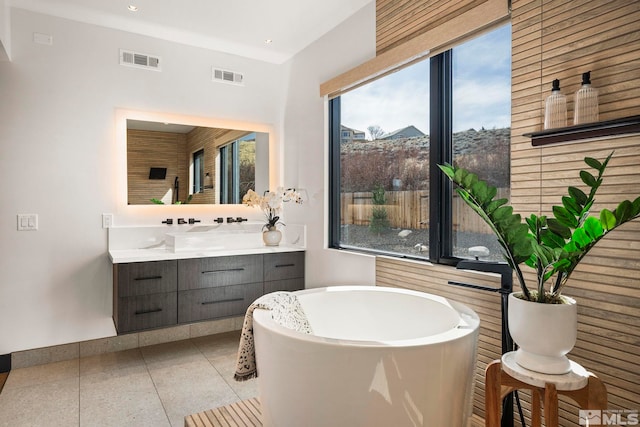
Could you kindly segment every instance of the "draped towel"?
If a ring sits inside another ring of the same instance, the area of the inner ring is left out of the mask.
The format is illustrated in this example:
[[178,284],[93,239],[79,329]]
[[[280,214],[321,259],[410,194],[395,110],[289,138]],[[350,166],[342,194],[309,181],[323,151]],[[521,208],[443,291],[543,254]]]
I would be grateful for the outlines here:
[[283,326],[297,331],[302,333],[311,334],[312,330],[304,312],[296,296],[292,293],[279,291],[264,295],[255,300],[248,308],[245,315],[238,351],[236,367],[236,371],[233,378],[237,381],[243,381],[257,377],[257,370],[253,332],[253,311],[257,308],[266,309],[270,310],[273,320]]

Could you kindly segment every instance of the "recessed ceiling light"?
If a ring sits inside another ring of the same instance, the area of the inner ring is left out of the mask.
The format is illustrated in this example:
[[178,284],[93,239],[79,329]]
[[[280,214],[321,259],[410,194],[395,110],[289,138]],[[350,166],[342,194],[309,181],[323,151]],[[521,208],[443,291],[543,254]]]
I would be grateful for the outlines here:
[[138,7],[134,5],[129,5],[128,8],[129,11],[136,12],[138,11]]
[[264,40],[265,44],[270,44],[274,41],[271,39],[266,39]]

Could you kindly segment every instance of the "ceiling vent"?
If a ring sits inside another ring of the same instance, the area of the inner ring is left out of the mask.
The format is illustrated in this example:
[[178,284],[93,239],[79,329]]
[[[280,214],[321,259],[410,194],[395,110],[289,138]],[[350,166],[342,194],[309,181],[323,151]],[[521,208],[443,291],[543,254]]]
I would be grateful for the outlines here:
[[160,58],[156,56],[149,55],[121,49],[120,52],[120,63],[121,65],[157,71],[161,71],[160,62]]
[[236,72],[213,67],[212,70],[212,80],[215,82],[219,82],[237,85],[244,85],[244,78],[243,74]]

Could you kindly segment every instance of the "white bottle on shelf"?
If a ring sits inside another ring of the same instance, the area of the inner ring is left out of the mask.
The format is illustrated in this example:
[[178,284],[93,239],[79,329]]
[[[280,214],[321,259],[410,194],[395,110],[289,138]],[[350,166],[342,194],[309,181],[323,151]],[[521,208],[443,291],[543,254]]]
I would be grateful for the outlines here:
[[574,114],[574,125],[586,123],[597,122],[599,117],[598,104],[598,89],[591,87],[590,75],[590,71],[582,74],[582,84],[580,89],[576,92]]
[[552,94],[547,97],[545,105],[545,112],[544,129],[549,129],[563,127],[567,126],[567,119],[566,96],[560,92],[560,83],[558,79],[554,79],[552,87]]

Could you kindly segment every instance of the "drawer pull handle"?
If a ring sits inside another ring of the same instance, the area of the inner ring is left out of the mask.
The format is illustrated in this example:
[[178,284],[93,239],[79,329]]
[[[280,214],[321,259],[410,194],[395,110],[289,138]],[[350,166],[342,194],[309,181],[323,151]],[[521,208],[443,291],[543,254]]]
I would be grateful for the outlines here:
[[244,298],[230,298],[232,299],[228,299],[213,301],[206,301],[201,303],[201,305],[207,305],[220,303],[231,302],[235,302],[244,301]]
[[154,313],[161,312],[162,310],[162,308],[155,308],[157,309],[135,311],[135,315],[138,315]]
[[287,267],[293,267],[296,265],[293,263],[289,263],[291,264],[276,264],[275,266],[276,268]]
[[162,279],[162,276],[160,275],[158,276],[138,277],[137,277],[133,280],[137,281],[150,280],[155,280]]
[[212,270],[202,271],[202,274],[221,273],[222,272],[231,272],[244,271],[244,268],[234,268],[230,269],[226,269]]

